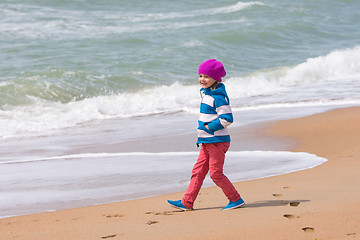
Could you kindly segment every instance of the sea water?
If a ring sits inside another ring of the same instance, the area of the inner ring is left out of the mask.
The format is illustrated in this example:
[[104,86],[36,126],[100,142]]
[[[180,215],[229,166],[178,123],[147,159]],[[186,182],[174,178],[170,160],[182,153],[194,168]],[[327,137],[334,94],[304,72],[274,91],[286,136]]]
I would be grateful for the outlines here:
[[[99,2],[90,0],[76,1],[17,1],[0,1],[0,169],[1,173],[0,198],[0,216],[13,215],[150,196],[156,194],[184,190],[187,184],[188,174],[196,157],[196,151],[171,153],[164,147],[161,158],[179,170],[176,180],[165,175],[155,184],[150,176],[163,168],[142,166],[141,173],[131,170],[130,165],[146,158],[147,164],[158,166],[159,153],[137,153],[107,152],[101,147],[105,144],[117,145],[130,140],[195,133],[200,97],[197,79],[197,67],[204,59],[215,58],[223,62],[227,72],[225,83],[235,118],[234,127],[241,127],[251,123],[303,116],[339,107],[360,105],[360,73],[360,2],[355,0],[297,0],[288,2],[279,0],[245,1],[165,1],[159,0],[118,2],[114,1]],[[269,168],[268,161],[276,159],[279,152],[253,152],[229,151],[229,162],[236,161],[226,170],[233,181],[263,177],[302,169],[320,164],[324,160],[312,155],[295,156],[287,151],[288,168],[283,169],[283,162],[274,162]],[[257,173],[246,175],[253,170],[234,167],[258,161]],[[56,169],[75,167],[82,169],[82,173],[59,174]],[[105,162],[116,167],[110,171],[101,168]],[[309,159],[305,165],[297,166],[298,159]],[[99,152],[79,151],[95,147]],[[74,159],[73,167],[67,159]],[[158,187],[152,189],[145,184]],[[138,188],[139,192],[128,190]],[[103,197],[97,197],[100,190]]]
[[[14,160],[0,163],[0,186],[2,193],[0,200],[0,213],[4,216],[32,213],[37,211],[67,208],[131,199],[184,190],[189,183],[191,168],[199,152],[172,152],[154,153],[132,152],[130,153],[113,153],[79,154],[38,159]],[[303,153],[256,151],[229,151],[227,155],[225,170],[229,178],[239,181],[267,177],[310,168],[323,163],[327,160],[308,153]],[[212,186],[212,181],[208,178],[204,181],[204,186]]]

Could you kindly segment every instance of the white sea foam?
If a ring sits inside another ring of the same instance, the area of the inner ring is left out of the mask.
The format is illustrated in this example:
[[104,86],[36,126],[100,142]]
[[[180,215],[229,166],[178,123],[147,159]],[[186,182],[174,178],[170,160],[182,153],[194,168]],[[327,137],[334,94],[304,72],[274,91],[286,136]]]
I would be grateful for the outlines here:
[[[0,169],[0,186],[2,193],[0,200],[0,211],[2,216],[32,213],[54,209],[67,208],[144,197],[160,194],[185,190],[191,174],[191,169],[198,154],[197,152],[173,152],[151,153],[106,153],[67,155],[21,161],[3,162]],[[225,170],[228,177],[233,181],[240,181],[277,175],[300,170],[311,168],[326,162],[326,160],[315,155],[306,153],[259,151],[230,152],[227,155]],[[210,179],[206,179],[204,186],[214,186]]]
[[246,76],[230,78],[227,83],[228,92],[234,98],[246,96],[251,96],[280,91],[296,85],[313,84],[324,82],[329,82],[329,84],[340,82],[358,80],[360,77],[360,48],[359,46],[352,49],[336,50],[325,56],[321,56],[314,58],[309,58],[306,62],[293,66],[279,67],[272,69],[267,69],[252,73]]
[[316,58],[310,58],[304,63],[300,64],[293,68],[288,70],[285,76],[279,79],[280,82],[289,85],[298,84],[319,82],[322,81],[340,81],[344,79],[349,79],[349,78],[357,80],[360,78],[360,61],[358,60],[360,56],[360,47],[356,47],[352,49],[338,50],[334,51],[329,54],[325,56],[321,56]]
[[253,2],[243,2],[239,1],[239,2],[233,5],[229,6],[222,7],[210,9],[208,10],[202,10],[201,12],[206,15],[210,13],[210,14],[214,14],[227,13],[237,12],[246,8],[251,7],[256,5],[261,6],[262,6],[266,5],[262,2],[257,1]]

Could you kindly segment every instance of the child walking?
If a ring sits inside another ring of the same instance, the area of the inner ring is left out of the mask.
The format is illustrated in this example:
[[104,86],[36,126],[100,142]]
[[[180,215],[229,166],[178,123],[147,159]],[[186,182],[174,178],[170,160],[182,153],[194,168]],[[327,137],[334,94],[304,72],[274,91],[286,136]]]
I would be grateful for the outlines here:
[[200,64],[198,71],[199,77],[199,82],[201,86],[201,93],[202,99],[200,107],[200,115],[198,123],[198,136],[197,145],[201,144],[201,149],[196,163],[193,168],[192,173],[191,180],[187,190],[182,200],[173,201],[169,200],[167,202],[173,207],[183,210],[191,210],[206,176],[210,170],[210,176],[214,183],[222,189],[225,195],[229,200],[228,205],[221,210],[238,208],[245,204],[243,200],[233,185],[223,173],[223,167],[225,158],[225,154],[230,146],[230,136],[227,128],[233,121],[233,117],[231,108],[229,104],[229,99],[225,89],[225,85],[222,83],[222,79],[226,74],[223,64],[215,59],[210,59]]

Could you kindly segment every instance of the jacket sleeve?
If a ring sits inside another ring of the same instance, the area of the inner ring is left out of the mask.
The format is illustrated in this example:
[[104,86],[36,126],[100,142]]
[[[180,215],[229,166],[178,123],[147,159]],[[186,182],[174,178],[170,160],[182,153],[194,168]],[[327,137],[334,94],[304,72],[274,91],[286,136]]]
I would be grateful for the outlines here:
[[214,103],[218,117],[218,118],[208,124],[209,129],[214,132],[225,128],[229,126],[233,121],[233,116],[232,111],[227,98],[223,97],[224,98],[220,98],[216,99]]

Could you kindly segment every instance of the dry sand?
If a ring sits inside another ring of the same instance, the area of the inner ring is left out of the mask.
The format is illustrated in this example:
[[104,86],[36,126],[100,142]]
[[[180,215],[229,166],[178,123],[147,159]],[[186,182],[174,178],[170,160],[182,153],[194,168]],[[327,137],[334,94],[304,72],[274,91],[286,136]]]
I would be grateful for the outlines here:
[[237,183],[235,185],[247,203],[244,208],[221,212],[221,208],[227,204],[227,200],[219,188],[215,187],[202,189],[196,203],[196,210],[183,212],[175,210],[165,203],[167,199],[181,199],[183,192],[143,199],[89,207],[0,219],[0,240],[20,239],[33,240],[48,240],[137,239],[205,239],[257,239],[277,240],[282,239],[316,240],[343,239],[360,239],[360,107],[336,110],[299,119],[280,121],[260,130],[264,137],[284,136],[297,144],[292,151],[313,153],[321,157],[328,158],[328,162],[315,168],[279,176]]

